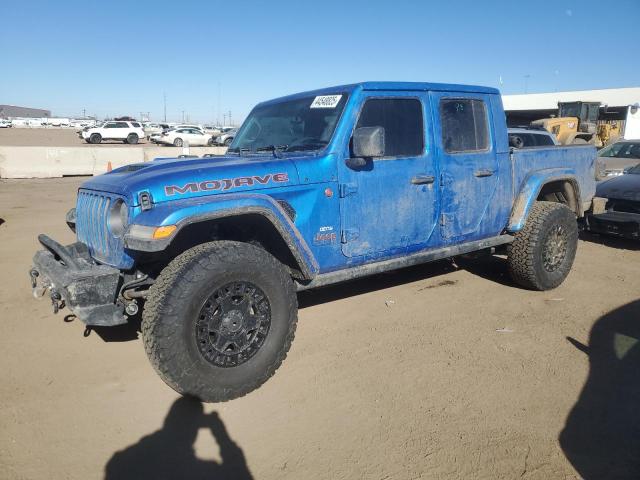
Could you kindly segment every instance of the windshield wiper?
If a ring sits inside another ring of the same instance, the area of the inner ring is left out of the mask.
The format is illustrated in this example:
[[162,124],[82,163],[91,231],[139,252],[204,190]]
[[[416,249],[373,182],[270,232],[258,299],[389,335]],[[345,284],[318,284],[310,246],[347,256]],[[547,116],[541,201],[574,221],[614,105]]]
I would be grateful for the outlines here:
[[239,148],[235,147],[237,148],[230,148],[226,151],[229,153],[238,153],[239,155],[250,152],[250,149],[246,147]]
[[299,151],[303,151],[318,150],[325,147],[327,145],[324,143],[317,142],[315,143],[311,143],[296,145],[290,146],[292,147],[287,148],[287,152]]
[[272,151],[274,156],[278,158],[282,158],[281,154],[283,150],[287,149],[288,145],[266,145],[268,146],[264,146],[256,148],[255,152],[266,151]]

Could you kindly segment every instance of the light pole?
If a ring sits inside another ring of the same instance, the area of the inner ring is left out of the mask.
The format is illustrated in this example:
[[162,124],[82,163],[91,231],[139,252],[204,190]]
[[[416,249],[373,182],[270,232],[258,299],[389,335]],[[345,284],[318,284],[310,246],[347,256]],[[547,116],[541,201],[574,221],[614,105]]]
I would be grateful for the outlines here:
[[163,92],[164,104],[164,122],[166,123],[167,120],[166,115],[166,92]]

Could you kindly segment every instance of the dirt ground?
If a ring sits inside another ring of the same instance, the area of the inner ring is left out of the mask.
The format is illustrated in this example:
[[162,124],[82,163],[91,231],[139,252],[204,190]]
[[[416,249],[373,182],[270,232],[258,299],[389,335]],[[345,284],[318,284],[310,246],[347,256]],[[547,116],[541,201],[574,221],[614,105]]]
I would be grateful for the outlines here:
[[275,376],[256,392],[224,404],[203,405],[180,397],[164,384],[149,365],[134,325],[88,335],[79,321],[65,321],[65,311],[53,316],[48,300],[33,300],[27,276],[38,233],[45,232],[66,243],[74,239],[64,223],[65,212],[72,207],[79,178],[0,182],[0,366],[0,477],[10,479],[172,478],[182,471],[181,478],[330,479],[509,479],[640,478],[640,244],[583,235],[572,274],[560,288],[547,292],[528,292],[509,283],[503,258],[445,261],[302,294],[298,330],[290,354]]
[[[2,128],[0,131],[0,146],[31,146],[64,147],[77,146],[96,147],[79,138],[75,128]],[[126,144],[120,141],[114,141],[108,140],[99,145],[113,147],[130,147],[135,146]],[[156,145],[143,139],[137,145],[141,148],[148,146],[156,146]]]

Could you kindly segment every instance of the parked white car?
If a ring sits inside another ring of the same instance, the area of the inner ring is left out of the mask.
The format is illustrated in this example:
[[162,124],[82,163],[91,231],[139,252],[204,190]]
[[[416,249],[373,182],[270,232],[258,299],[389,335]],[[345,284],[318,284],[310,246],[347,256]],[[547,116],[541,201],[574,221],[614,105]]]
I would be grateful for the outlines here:
[[188,144],[190,146],[213,146],[215,143],[213,137],[209,134],[204,133],[203,131],[197,128],[177,128],[164,132],[158,136],[153,135],[153,141],[160,144],[171,145],[178,147]]
[[165,131],[171,128],[168,124],[164,123],[147,123],[142,125],[145,133],[146,138],[149,139],[154,135],[160,134]]
[[12,126],[12,122],[8,120],[0,119],[0,128],[11,128]]
[[103,125],[87,129],[83,129],[79,134],[80,138],[84,139],[87,143],[98,144],[105,140],[115,140],[122,141],[129,144],[136,144],[140,139],[145,138],[144,130],[139,122],[121,121],[106,121]]
[[236,134],[238,129],[234,128],[229,130],[228,130],[220,135],[216,138],[216,143],[219,145],[229,146],[232,142]]

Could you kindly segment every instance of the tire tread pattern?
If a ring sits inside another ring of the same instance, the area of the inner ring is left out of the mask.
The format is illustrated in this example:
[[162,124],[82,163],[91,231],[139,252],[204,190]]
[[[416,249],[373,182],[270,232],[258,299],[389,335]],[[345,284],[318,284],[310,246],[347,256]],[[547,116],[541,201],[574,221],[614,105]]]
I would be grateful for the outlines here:
[[567,268],[563,276],[558,280],[546,282],[539,276],[542,266],[536,254],[537,249],[544,240],[541,236],[550,216],[557,212],[561,214],[570,214],[573,218],[573,213],[566,205],[556,202],[536,201],[533,205],[522,230],[518,231],[515,235],[514,241],[507,246],[509,272],[513,280],[523,287],[534,290],[547,290],[558,286],[568,274],[575,255],[575,243],[577,243],[577,224],[574,230],[570,232],[571,237],[569,241],[574,243],[570,245],[566,264],[560,268]]
[[[206,402],[220,402],[240,397],[257,388],[273,376],[286,357],[295,335],[297,320],[297,298],[291,277],[288,272],[277,259],[262,248],[247,243],[228,241],[216,241],[198,245],[177,256],[161,273],[149,290],[143,311],[142,326],[142,334],[145,350],[152,365],[161,378],[170,386],[180,393],[195,396]],[[182,353],[172,349],[171,338],[178,334],[183,319],[181,313],[174,308],[175,299],[206,279],[205,272],[217,265],[232,262],[242,262],[251,264],[251,268],[260,269],[266,267],[279,275],[279,282],[286,291],[288,302],[286,314],[290,320],[284,346],[279,351],[277,356],[260,376],[236,389],[227,389],[214,388],[201,381],[199,385],[181,385],[178,379],[186,373],[176,371],[174,359]],[[192,268],[196,262],[200,268]]]

